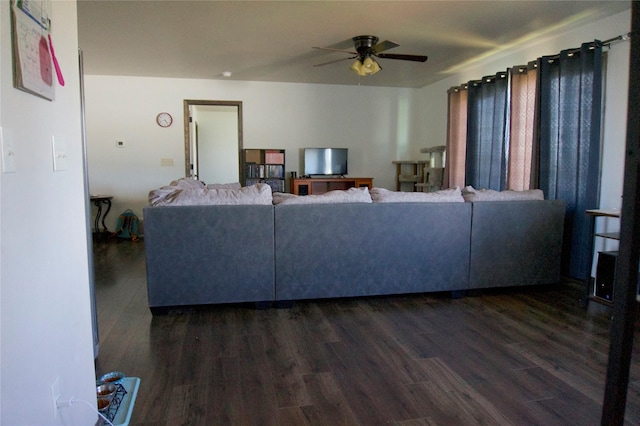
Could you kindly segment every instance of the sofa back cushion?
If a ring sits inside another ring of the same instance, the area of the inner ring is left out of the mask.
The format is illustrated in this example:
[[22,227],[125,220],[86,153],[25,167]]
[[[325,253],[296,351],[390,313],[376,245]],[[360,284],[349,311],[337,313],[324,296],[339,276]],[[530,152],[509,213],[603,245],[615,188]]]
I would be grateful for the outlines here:
[[149,201],[150,205],[155,207],[162,206],[185,206],[208,205],[271,205],[273,201],[271,187],[263,182],[258,184],[237,189],[210,189],[205,187],[199,188],[181,188],[174,186],[169,186],[154,190],[149,193]]

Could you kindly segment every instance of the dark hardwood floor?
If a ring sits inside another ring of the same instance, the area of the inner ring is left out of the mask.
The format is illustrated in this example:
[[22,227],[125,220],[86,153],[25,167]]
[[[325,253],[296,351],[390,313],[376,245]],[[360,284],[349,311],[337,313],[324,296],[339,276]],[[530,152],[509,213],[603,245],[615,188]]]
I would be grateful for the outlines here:
[[[154,318],[148,310],[145,275],[144,241],[111,240],[95,243],[96,289],[101,344],[96,364],[97,376],[114,369],[142,379],[130,425],[474,425],[599,425],[607,359],[610,314],[604,306],[593,303],[586,309],[581,304],[582,289],[573,282],[551,287],[486,291],[477,296],[451,300],[446,293],[375,298],[297,302],[292,308],[256,310],[251,306],[222,306],[183,310]],[[626,414],[627,424],[640,424],[640,366],[636,344]]]

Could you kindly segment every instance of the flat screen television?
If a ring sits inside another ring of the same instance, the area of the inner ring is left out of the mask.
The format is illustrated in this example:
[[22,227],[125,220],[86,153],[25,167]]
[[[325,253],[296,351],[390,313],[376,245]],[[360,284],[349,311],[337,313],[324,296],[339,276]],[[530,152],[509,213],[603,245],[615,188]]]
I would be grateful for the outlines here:
[[348,148],[304,148],[304,174],[308,176],[340,176],[347,175],[348,169]]

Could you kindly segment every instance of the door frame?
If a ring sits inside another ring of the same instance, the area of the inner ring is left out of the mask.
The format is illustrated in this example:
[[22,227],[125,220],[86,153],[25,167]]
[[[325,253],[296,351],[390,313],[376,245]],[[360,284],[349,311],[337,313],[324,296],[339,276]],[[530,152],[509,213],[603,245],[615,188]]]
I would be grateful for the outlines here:
[[238,182],[242,182],[243,173],[242,166],[243,134],[243,118],[242,101],[205,100],[184,99],[183,104],[184,114],[183,118],[184,122],[185,177],[193,177],[193,167],[191,147],[191,126],[192,122],[190,114],[190,106],[233,106],[237,108],[238,140],[237,152],[238,170],[239,171]]

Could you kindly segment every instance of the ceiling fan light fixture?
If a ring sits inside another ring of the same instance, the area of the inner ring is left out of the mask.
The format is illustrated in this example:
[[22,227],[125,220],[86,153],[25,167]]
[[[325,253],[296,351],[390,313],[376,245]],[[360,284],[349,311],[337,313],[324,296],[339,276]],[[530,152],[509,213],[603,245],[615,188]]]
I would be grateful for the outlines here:
[[381,68],[378,63],[369,56],[367,56],[364,60],[358,59],[351,65],[350,69],[354,72],[360,76],[365,76],[372,75],[376,73],[381,70]]
[[365,76],[366,75],[363,70],[363,66],[362,62],[358,59],[356,59],[356,61],[351,65],[350,69],[357,74],[361,76]]
[[382,69],[381,68],[378,63],[369,56],[368,55],[364,61],[363,61],[362,65],[362,69],[366,76],[367,75],[372,75],[380,71]]

